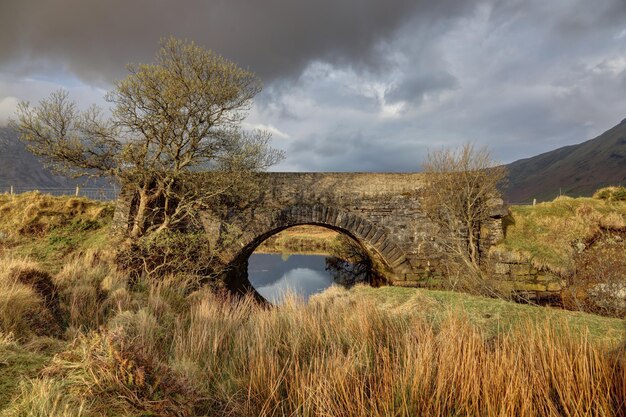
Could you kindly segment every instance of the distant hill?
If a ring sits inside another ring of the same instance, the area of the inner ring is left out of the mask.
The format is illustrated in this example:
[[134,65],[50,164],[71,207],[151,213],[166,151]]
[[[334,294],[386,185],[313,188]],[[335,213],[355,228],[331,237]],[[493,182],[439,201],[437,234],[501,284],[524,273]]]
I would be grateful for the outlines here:
[[93,180],[87,181],[83,179],[76,180],[54,174],[47,170],[38,159],[27,150],[24,144],[19,141],[17,132],[7,127],[0,127],[0,193],[7,191],[10,186],[14,186],[17,189],[73,188],[77,185],[92,187],[109,187],[109,184],[103,180]]
[[570,196],[590,196],[598,188],[610,185],[626,185],[626,118],[621,123],[597,137],[579,144],[564,147],[529,158],[516,161],[508,165],[509,177],[508,187],[505,191],[505,199],[509,202],[517,203],[532,202],[534,197],[539,201],[553,200],[559,193]]
[[[532,202],[533,197],[539,201],[552,200],[560,193],[571,196],[589,196],[598,188],[610,185],[626,185],[626,118],[620,124],[595,138],[579,144],[564,147],[529,158],[519,160],[507,165],[509,176],[508,186],[504,193],[506,201],[514,203]],[[111,187],[105,180],[92,181],[76,180],[53,174],[43,166],[39,160],[28,151],[18,139],[17,132],[7,127],[0,127],[0,192],[4,192],[12,185],[18,188],[70,188],[80,185],[84,187]]]

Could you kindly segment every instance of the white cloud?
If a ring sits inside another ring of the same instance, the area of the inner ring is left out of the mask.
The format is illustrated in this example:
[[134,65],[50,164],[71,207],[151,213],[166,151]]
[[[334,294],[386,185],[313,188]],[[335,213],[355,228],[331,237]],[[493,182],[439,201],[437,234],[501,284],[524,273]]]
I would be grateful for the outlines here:
[[86,108],[94,104],[96,104],[105,109],[109,106],[104,99],[107,90],[100,87],[95,87],[78,80],[73,77],[65,77],[60,74],[53,78],[48,79],[33,77],[29,77],[21,78],[4,73],[0,73],[0,103],[3,103],[0,109],[0,126],[6,123],[7,114],[13,115],[18,101],[27,101],[34,104],[47,97],[54,91],[60,89],[68,90],[70,94],[70,98],[76,102],[79,108]]
[[0,126],[7,124],[10,118],[13,118],[16,109],[19,101],[16,97],[9,96],[9,97],[0,98]]
[[262,130],[267,131],[271,133],[273,138],[288,139],[291,137],[287,133],[283,132],[277,128],[270,124],[266,124],[260,123],[252,124],[248,122],[244,122],[243,126],[247,129],[252,130]]

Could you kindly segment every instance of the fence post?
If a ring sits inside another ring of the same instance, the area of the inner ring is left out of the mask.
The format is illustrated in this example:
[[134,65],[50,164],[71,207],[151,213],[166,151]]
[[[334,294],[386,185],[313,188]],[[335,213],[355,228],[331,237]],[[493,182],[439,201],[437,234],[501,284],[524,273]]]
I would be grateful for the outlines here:
[[13,196],[14,192],[14,188],[12,184],[10,187],[10,195]]
[[534,198],[533,201],[533,206],[537,205],[536,204],[536,198]]
[[75,196],[78,197],[80,192],[80,187],[78,186],[76,186]]

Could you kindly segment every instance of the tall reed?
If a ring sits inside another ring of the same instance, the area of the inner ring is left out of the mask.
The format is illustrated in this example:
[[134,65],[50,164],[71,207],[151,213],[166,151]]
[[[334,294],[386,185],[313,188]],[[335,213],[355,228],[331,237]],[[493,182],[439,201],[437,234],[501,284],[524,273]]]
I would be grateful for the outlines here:
[[416,316],[382,309],[364,300],[324,301],[307,305],[292,299],[279,308],[261,309],[248,300],[233,303],[207,296],[192,307],[184,322],[177,326],[173,344],[173,363],[187,364],[188,375],[211,400],[203,405],[207,414],[275,416],[289,415],[310,416],[457,416],[623,416],[626,396],[626,356],[623,348],[592,343],[586,334],[573,334],[565,323],[531,322],[491,339],[476,328],[462,311],[449,311],[444,319],[436,325]]
[[148,415],[203,416],[513,416],[579,416],[624,417],[626,406],[626,346],[591,339],[586,332],[576,331],[565,322],[542,320],[526,321],[507,330],[486,333],[461,309],[450,309],[435,319],[415,312],[420,308],[393,309],[350,292],[314,298],[307,304],[291,296],[278,308],[259,306],[251,298],[235,299],[201,291],[189,296],[183,304],[173,288],[165,286],[150,292],[144,308],[122,311],[109,321],[107,328],[79,336],[66,351],[56,355],[40,379],[24,385],[14,407],[0,415],[43,415],[47,406],[56,406],[55,394],[40,402],[42,387],[64,387],[63,415]]

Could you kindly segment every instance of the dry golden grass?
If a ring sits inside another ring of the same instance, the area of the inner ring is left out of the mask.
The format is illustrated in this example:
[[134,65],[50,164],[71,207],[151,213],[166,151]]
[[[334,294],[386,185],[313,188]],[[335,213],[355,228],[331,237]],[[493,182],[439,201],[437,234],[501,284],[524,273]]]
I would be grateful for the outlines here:
[[28,235],[42,235],[56,227],[64,225],[72,221],[97,221],[110,215],[112,209],[111,205],[90,200],[85,198],[63,197],[58,197],[36,192],[30,192],[14,196],[0,195],[0,229],[11,236]]
[[232,304],[206,297],[193,306],[186,324],[178,327],[173,347],[175,360],[192,368],[190,378],[204,382],[202,391],[213,394],[211,415],[320,415],[367,416],[410,415],[515,415],[519,416],[560,415],[618,415],[624,403],[625,366],[623,350],[617,358],[610,355],[615,346],[593,345],[585,334],[571,334],[563,324],[545,321],[527,322],[516,330],[489,339],[470,323],[462,311],[449,311],[445,319],[436,326],[424,319],[382,308],[365,300],[346,299],[342,302],[302,304],[293,300],[277,309],[261,310],[245,300]]
[[16,342],[14,338],[13,333],[3,332],[5,331],[0,331],[0,348],[13,347],[16,343]]
[[85,409],[85,405],[81,402],[75,404],[76,397],[68,395],[65,384],[61,381],[49,379],[35,379],[23,382],[20,386],[20,394],[5,410],[0,412],[3,417],[79,417],[86,416]]
[[494,334],[484,332],[462,309],[447,309],[436,322],[414,312],[425,302],[434,302],[423,294],[396,309],[355,294],[337,291],[304,304],[293,297],[278,308],[264,308],[249,298],[239,299],[217,296],[204,289],[188,297],[186,305],[178,310],[172,304],[179,297],[163,288],[151,291],[142,309],[122,312],[110,320],[107,331],[79,336],[69,349],[55,357],[41,379],[25,384],[12,409],[22,412],[9,415],[37,415],[46,404],[54,410],[55,387],[61,387],[66,394],[59,406],[68,415],[296,416],[623,416],[626,394],[626,351],[616,343],[590,338],[587,331],[573,332],[568,324],[555,319],[524,320],[516,326]]
[[626,187],[620,186],[608,186],[610,187],[605,187],[598,190],[594,193],[593,198],[605,200],[610,201],[626,201]]
[[[125,276],[114,268],[109,255],[101,251],[89,250],[87,252],[70,258],[64,265],[59,273],[54,276],[54,282],[58,288],[67,325],[72,329],[87,330],[94,329],[105,322],[111,310],[122,306],[125,307],[128,301]],[[114,293],[112,298],[107,297]],[[104,303],[104,299],[109,301]]]
[[16,337],[22,339],[33,335],[34,331],[34,326],[38,325],[38,318],[45,313],[44,301],[31,286],[25,284],[19,281],[20,272],[33,268],[34,264],[30,261],[18,259],[2,259],[0,262],[0,332],[7,334],[12,334]]

